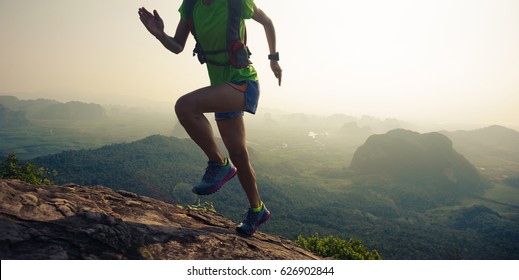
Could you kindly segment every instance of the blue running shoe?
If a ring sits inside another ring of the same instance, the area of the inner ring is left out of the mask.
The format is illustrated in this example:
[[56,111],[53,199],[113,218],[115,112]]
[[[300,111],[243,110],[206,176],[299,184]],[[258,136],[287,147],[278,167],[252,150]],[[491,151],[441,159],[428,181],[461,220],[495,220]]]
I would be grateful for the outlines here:
[[236,167],[232,163],[229,159],[226,159],[226,165],[222,166],[221,164],[215,162],[209,161],[204,175],[200,183],[191,190],[196,194],[201,195],[207,195],[212,194],[218,191],[224,184],[235,176],[237,171]]
[[248,235],[253,235],[256,231],[259,226],[267,221],[270,217],[270,212],[266,207],[264,203],[260,212],[255,212],[251,209],[248,210],[247,215],[244,221],[240,224],[238,226],[236,229],[237,232],[242,233]]

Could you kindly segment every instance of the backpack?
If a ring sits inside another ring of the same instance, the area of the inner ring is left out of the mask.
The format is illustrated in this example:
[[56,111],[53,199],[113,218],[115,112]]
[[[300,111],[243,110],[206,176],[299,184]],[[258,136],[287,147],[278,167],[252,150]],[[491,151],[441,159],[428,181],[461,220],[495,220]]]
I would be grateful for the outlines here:
[[[193,56],[197,55],[199,62],[202,64],[206,63],[219,66],[225,66],[232,65],[237,68],[247,68],[252,63],[248,60],[251,54],[246,44],[246,29],[245,32],[245,39],[243,42],[240,37],[240,22],[242,17],[243,7],[242,0],[228,0],[228,12],[229,16],[227,30],[227,48],[218,50],[203,50],[198,40],[196,33],[196,29],[193,18],[194,7],[197,0],[183,0],[187,20],[191,32],[195,38],[196,44],[193,52]],[[225,63],[216,62],[207,58],[207,55],[219,54],[220,53],[228,53],[229,61]]]

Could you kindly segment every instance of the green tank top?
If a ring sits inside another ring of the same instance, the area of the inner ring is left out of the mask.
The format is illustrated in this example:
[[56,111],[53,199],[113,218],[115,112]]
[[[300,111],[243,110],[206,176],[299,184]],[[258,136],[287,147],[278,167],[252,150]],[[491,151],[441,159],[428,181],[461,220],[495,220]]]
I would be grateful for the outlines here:
[[[208,51],[224,49],[227,47],[226,35],[227,31],[228,13],[227,0],[215,0],[210,4],[206,5],[202,3],[202,0],[197,0],[193,13],[193,20],[199,42],[203,50]],[[221,84],[225,82],[251,80],[258,80],[257,73],[252,64],[245,68],[237,68],[231,65],[223,66],[213,65],[206,63],[211,85]],[[244,39],[245,29],[245,25],[244,20],[252,17],[254,13],[254,0],[243,0],[243,8],[242,19],[240,24],[241,38]],[[226,63],[229,59],[227,53],[220,53],[206,56],[215,62]],[[183,3],[179,9],[182,21],[187,19]]]

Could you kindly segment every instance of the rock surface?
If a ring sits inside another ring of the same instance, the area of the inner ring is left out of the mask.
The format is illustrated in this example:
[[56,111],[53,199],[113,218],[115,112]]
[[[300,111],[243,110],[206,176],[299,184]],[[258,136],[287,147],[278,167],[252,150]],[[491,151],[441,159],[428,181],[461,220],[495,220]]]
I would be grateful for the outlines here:
[[171,260],[210,259],[316,259],[319,258],[287,239],[258,232],[252,237],[239,236],[235,231],[235,223],[222,216],[209,211],[183,209],[161,201],[123,191],[115,192],[108,188],[100,186],[89,187],[76,185],[50,186],[37,186],[11,180],[0,180],[0,259],[167,259]]

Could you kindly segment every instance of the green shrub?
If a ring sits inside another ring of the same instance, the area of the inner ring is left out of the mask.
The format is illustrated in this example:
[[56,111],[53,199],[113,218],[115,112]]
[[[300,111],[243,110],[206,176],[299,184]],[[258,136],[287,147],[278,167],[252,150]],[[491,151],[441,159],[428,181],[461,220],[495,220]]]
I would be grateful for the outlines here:
[[47,185],[52,185],[53,183],[49,178],[51,175],[56,177],[57,173],[55,170],[51,172],[43,167],[38,167],[28,161],[23,164],[20,163],[15,153],[10,153],[1,161],[0,166],[0,178],[5,179],[17,179],[25,182],[30,184]]
[[344,240],[340,238],[331,236],[320,238],[316,232],[314,235],[306,238],[300,235],[296,241],[296,243],[302,247],[307,249],[319,256],[325,258],[331,258],[339,260],[380,260],[382,259],[376,250],[369,251],[362,243],[360,240],[352,238],[348,240]]

